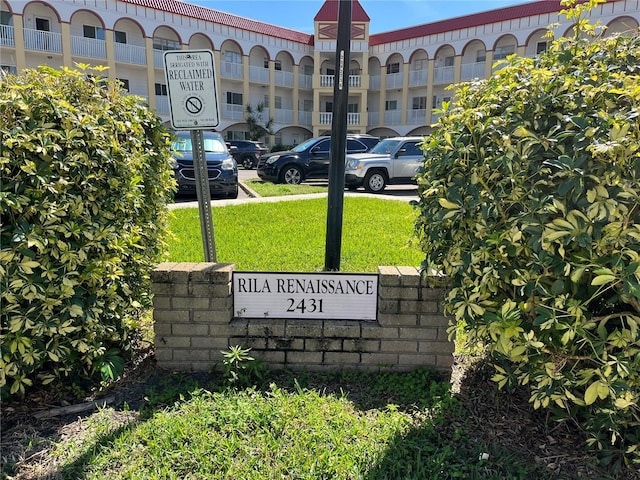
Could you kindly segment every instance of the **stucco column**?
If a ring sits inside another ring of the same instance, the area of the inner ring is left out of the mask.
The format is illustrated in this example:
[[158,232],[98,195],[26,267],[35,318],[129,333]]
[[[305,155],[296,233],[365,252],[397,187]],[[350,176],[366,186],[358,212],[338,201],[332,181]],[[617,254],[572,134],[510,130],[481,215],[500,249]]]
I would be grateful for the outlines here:
[[72,54],[72,50],[71,31],[70,24],[65,22],[61,22],[61,39],[62,47],[63,65],[70,68],[73,68]]
[[23,71],[26,67],[25,51],[24,36],[23,27],[24,29],[23,20],[23,16],[14,14],[13,16],[12,14],[14,30],[15,54],[15,64],[17,72]]
[[155,78],[155,65],[153,45],[153,39],[150,37],[146,37],[145,40],[146,62],[147,66],[147,82],[148,100],[149,106],[152,110],[156,110]]

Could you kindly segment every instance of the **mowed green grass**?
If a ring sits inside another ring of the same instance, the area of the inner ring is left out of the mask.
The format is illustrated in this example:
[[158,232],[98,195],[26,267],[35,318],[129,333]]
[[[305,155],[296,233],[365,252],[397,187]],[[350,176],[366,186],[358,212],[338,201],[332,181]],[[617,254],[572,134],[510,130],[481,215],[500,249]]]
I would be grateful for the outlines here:
[[[319,198],[268,203],[252,203],[212,208],[217,262],[235,264],[238,271],[293,271],[310,272],[323,270],[325,262],[327,217],[327,198]],[[420,266],[423,257],[414,238],[414,221],[417,213],[408,202],[362,197],[344,197],[340,271],[376,273],[378,266]],[[204,257],[198,208],[173,210],[170,220],[170,227],[173,237],[169,243],[168,262],[203,262]]]

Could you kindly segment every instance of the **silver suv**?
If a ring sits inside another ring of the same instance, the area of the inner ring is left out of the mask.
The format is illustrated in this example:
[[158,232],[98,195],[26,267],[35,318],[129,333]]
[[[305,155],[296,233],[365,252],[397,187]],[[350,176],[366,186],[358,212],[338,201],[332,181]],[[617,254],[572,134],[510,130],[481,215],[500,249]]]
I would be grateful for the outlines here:
[[424,154],[420,147],[424,137],[391,137],[380,141],[369,153],[351,154],[346,156],[345,185],[352,191],[363,185],[368,192],[377,193],[382,192],[388,184],[415,184],[415,177],[424,163]]

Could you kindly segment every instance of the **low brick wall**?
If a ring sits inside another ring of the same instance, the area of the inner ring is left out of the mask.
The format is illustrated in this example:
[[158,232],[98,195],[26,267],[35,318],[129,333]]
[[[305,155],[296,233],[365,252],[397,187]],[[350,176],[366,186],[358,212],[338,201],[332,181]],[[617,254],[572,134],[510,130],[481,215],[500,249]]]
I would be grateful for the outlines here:
[[414,267],[379,267],[378,304],[377,321],[311,320],[267,318],[261,319],[234,318],[232,279],[234,265],[210,263],[163,263],[152,273],[156,358],[160,367],[185,371],[205,371],[222,364],[222,351],[233,345],[251,347],[253,357],[266,361],[272,369],[287,367],[313,370],[330,369],[376,369],[384,367],[403,372],[421,366],[430,366],[448,374],[453,361],[454,344],[447,339],[448,320],[442,313],[441,305],[445,289],[431,288]]

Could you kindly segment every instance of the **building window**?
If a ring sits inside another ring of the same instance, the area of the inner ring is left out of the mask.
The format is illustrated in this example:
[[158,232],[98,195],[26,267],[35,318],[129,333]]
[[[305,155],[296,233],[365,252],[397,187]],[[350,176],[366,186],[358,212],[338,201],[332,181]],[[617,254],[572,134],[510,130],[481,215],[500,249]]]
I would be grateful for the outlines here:
[[397,63],[391,63],[387,65],[387,74],[390,74],[399,73],[400,69],[399,66],[400,64],[396,62]]
[[159,83],[155,83],[155,95],[158,96],[166,96],[168,95],[167,91],[167,87],[166,84]]
[[423,96],[419,97],[413,97],[412,102],[412,109],[415,110],[422,110],[426,109],[426,96]]
[[224,54],[224,60],[229,63],[234,63],[238,64],[242,63],[241,57],[240,53],[233,51],[225,51]]
[[477,63],[481,63],[486,61],[486,51],[483,49],[478,49],[476,53],[476,61]]
[[162,51],[175,50],[180,50],[180,44],[178,41],[169,39],[159,38],[153,38],[153,49]]
[[117,43],[126,44],[127,42],[127,33],[123,31],[116,31],[118,30],[114,31],[114,41]]
[[397,100],[387,100],[385,103],[385,109],[386,111],[397,110]]
[[444,58],[444,66],[446,67],[450,67],[454,66],[454,56],[448,56]]
[[505,59],[510,55],[514,53],[515,53],[515,47],[514,45],[510,45],[508,46],[498,47],[495,49],[494,56],[494,60],[498,60]]
[[1,77],[5,74],[17,74],[17,68],[16,66],[6,65],[0,65],[0,77]]
[[263,99],[261,103],[263,108],[269,108],[269,96],[270,95],[267,94],[263,95]]
[[313,72],[314,70],[312,65],[305,65],[302,67],[302,71],[303,75],[312,76],[313,76]]
[[0,25],[5,25],[7,26],[12,25],[12,16],[10,12],[2,10],[0,10]]
[[419,71],[426,70],[427,66],[427,60],[425,59],[419,59],[414,62],[413,66],[413,70],[415,71]]
[[50,23],[49,19],[36,17],[35,20],[36,30],[41,31],[50,31]]
[[536,46],[536,54],[540,54],[546,52],[547,50],[547,42],[538,42]]
[[268,69],[269,65],[269,61],[267,57],[265,57],[264,60],[263,65],[265,69]]
[[275,96],[274,99],[274,107],[277,109],[282,109],[282,97],[280,96]]
[[311,100],[303,100],[302,107],[302,111],[307,112],[312,112],[313,110],[313,101]]
[[83,34],[85,38],[97,39],[98,40],[105,40],[105,35],[103,27],[99,27],[88,25],[83,25]]
[[325,110],[323,110],[327,113],[332,113],[333,111],[333,102],[326,102],[325,105]]
[[230,92],[226,92],[226,96],[227,104],[238,105],[243,105],[242,94],[240,93]]
[[130,92],[130,89],[129,80],[127,79],[118,78],[117,81],[118,81],[120,85],[125,91]]
[[348,104],[347,108],[347,112],[350,113],[359,113],[359,105],[358,103],[354,103],[352,104]]
[[282,70],[282,64],[281,60],[275,60],[274,65],[275,70],[280,71]]
[[331,76],[335,76],[335,70],[331,68],[327,68],[326,71],[326,75]]

